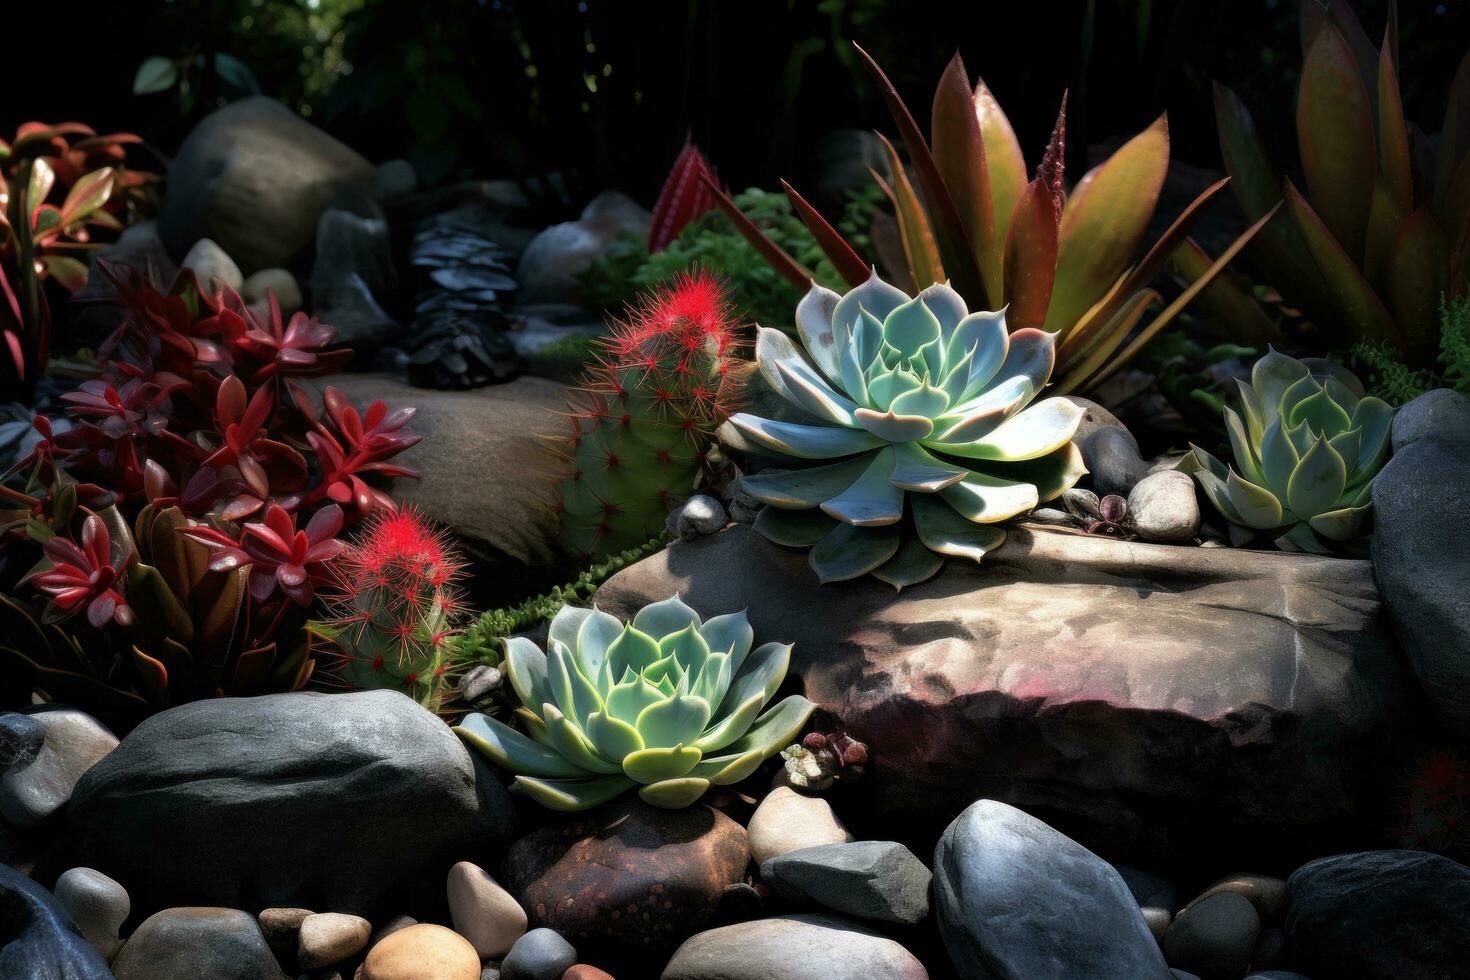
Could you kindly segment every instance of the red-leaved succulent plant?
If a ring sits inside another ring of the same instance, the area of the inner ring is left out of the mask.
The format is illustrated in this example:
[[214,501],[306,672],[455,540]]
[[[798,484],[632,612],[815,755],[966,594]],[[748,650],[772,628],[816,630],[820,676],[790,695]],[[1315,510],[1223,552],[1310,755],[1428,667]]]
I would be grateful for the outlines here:
[[26,580],[51,597],[47,621],[63,620],[84,607],[88,623],[100,629],[112,620],[125,627],[133,622],[133,614],[124,597],[115,587],[123,570],[111,553],[111,536],[102,520],[92,513],[84,520],[80,545],[60,535],[52,537],[44,543],[43,550],[49,565],[30,574]]

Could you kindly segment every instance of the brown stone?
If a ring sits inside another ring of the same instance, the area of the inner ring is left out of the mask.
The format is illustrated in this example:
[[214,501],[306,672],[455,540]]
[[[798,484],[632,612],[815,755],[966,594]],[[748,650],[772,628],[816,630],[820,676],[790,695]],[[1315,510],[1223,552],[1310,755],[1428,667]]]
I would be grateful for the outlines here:
[[397,931],[372,947],[360,971],[362,980],[479,980],[481,973],[480,960],[471,943],[451,930],[434,924],[418,924]]
[[533,926],[551,927],[579,949],[602,946],[642,949],[671,947],[711,923],[725,888],[743,878],[750,852],[743,827],[704,804],[678,810],[655,808],[632,796],[598,809],[579,819],[548,825],[512,844],[504,861],[502,879],[526,910]]
[[1329,849],[1359,830],[1388,771],[1393,740],[1407,709],[1405,674],[1386,631],[1370,562],[1260,551],[1143,544],[1019,527],[981,564],[951,560],[938,576],[900,592],[872,579],[820,586],[803,553],[773,545],[747,527],[737,526],[693,542],[680,542],[614,575],[594,596],[599,607],[622,618],[676,592],[704,617],[746,609],[758,640],[795,643],[788,680],[870,746],[873,761],[844,813],[848,821],[941,821],[979,797],[1026,808],[1082,843],[1113,855],[1256,859],[1291,848]]
[[616,980],[613,976],[605,971],[587,964],[575,964],[563,974],[561,980]]

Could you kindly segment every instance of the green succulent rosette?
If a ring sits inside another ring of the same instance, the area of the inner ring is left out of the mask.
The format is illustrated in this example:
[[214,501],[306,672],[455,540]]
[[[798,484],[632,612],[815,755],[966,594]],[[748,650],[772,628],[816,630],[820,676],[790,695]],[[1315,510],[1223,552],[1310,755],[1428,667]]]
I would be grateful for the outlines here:
[[541,804],[554,810],[579,811],[598,805],[635,786],[646,803],[676,809],[693,803],[711,786],[737,783],[793,740],[815,708],[806,698],[793,694],[763,712],[787,674],[792,646],[773,642],[752,649],[755,635],[743,611],[704,620],[676,596],[642,608],[629,625],[596,609],[564,607],[550,623],[547,653],[527,638],[505,639],[504,667],[521,705],[515,712],[527,734],[480,713],[469,714],[455,730],[470,745],[516,775],[516,782]]
[[1339,549],[1360,550],[1372,504],[1372,481],[1388,457],[1393,408],[1379,398],[1364,395],[1361,383],[1350,371],[1324,361],[1313,361],[1317,368],[1272,350],[1253,366],[1250,384],[1238,380],[1242,412],[1225,408],[1224,419],[1236,466],[1232,468],[1196,445],[1179,468],[1192,473],[1213,505],[1232,526],[1237,541],[1247,540],[1257,532],[1269,534],[1283,551],[1326,553]]
[[1032,328],[1008,331],[1004,311],[970,313],[962,297],[946,284],[934,284],[912,297],[874,275],[843,296],[815,284],[796,309],[800,347],[780,331],[760,327],[755,354],[764,380],[805,419],[783,422],[742,413],[731,416],[732,440],[800,461],[823,461],[819,466],[745,476],[742,487],[765,504],[754,527],[776,544],[810,548],[809,563],[824,583],[870,574],[900,589],[937,574],[947,555],[978,560],[1005,541],[998,525],[1064,493],[1087,471],[1073,440],[1083,409],[1063,398],[1035,399],[1047,383],[1056,360],[1056,335]]

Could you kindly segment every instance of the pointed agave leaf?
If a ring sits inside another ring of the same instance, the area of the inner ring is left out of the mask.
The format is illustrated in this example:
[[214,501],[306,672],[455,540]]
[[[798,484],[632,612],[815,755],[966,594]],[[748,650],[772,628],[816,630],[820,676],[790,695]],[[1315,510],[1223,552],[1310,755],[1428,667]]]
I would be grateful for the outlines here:
[[[876,62],[855,42],[853,47],[874,78],[902,137],[926,203],[933,234],[945,267],[955,288],[975,307],[985,307],[985,289],[977,260],[955,204],[920,130],[891,83]],[[916,279],[919,289],[929,284]]]
[[1459,64],[1449,90],[1444,120],[1441,129],[1434,181],[1433,205],[1437,209],[1442,209],[1449,192],[1451,182],[1462,161],[1470,155],[1470,52],[1467,52]]
[[775,544],[797,548],[810,548],[841,523],[817,510],[792,511],[766,506],[760,511],[753,525],[754,529]]
[[[973,105],[982,135],[995,230],[993,238],[987,243],[973,242],[978,252],[991,252],[994,261],[1003,264],[1006,237],[1012,215],[1027,185],[1026,166],[1020,145],[1008,120],[994,96],[982,80],[977,80],[973,98]],[[997,293],[990,296],[991,306],[1007,302],[1009,294]],[[989,259],[981,255],[982,269]]]
[[704,699],[689,695],[675,695],[645,708],[639,715],[635,726],[649,748],[663,748],[691,744],[703,731],[711,716],[711,707]]
[[835,228],[783,178],[780,183],[796,212],[839,274],[850,287],[858,286],[868,279],[870,266]]
[[[594,610],[565,604],[553,618],[548,629],[548,648],[559,642],[569,649],[576,650],[578,646],[578,635],[585,620],[592,615]],[[618,622],[617,633],[622,633],[622,624]],[[588,675],[595,678],[596,673]]]
[[1388,311],[1363,276],[1355,262],[1288,178],[1284,185],[1287,208],[1296,226],[1303,236],[1321,272],[1331,299],[1352,335],[1370,341],[1387,341],[1402,347],[1402,338]]
[[893,484],[901,490],[929,493],[937,492],[960,481],[968,474],[968,470],[941,460],[927,452],[916,443],[902,443],[894,445],[894,466],[890,477]]
[[1074,442],[1068,442],[1053,453],[1031,460],[1001,463],[988,461],[975,464],[978,470],[990,475],[1034,486],[1040,503],[1055,499],[1074,486],[1087,471],[1081,452]]
[[547,808],[561,812],[578,812],[592,808],[610,800],[636,784],[624,775],[613,775],[592,779],[548,779],[526,776],[517,776],[516,781],[534,800]]
[[1300,35],[1303,57],[1307,55],[1317,35],[1324,26],[1331,24],[1344,40],[1364,84],[1371,92],[1378,62],[1377,52],[1348,0],[1306,0],[1301,4]]
[[732,785],[750,776],[764,760],[765,756],[759,751],[753,750],[739,755],[724,755],[712,758],[705,758],[691,772],[691,776],[707,779],[713,785]]
[[999,547],[1005,541],[1005,532],[1000,528],[971,522],[960,515],[948,504],[934,496],[925,495],[913,499],[911,504],[916,531],[926,547],[939,554],[971,559],[979,563],[985,554]]
[[467,715],[454,730],[464,740],[500,766],[518,774],[559,778],[585,777],[587,772],[574,764],[559,753],[523,735],[503,723],[475,711]]
[[840,523],[813,547],[808,556],[809,563],[823,584],[857,578],[872,571],[891,558],[899,546],[901,535],[899,525],[893,524],[876,527],[858,527],[845,523]]
[[634,723],[644,709],[664,698],[664,693],[640,675],[627,676],[611,687],[605,701],[605,713],[629,724]]
[[935,164],[954,201],[978,262],[988,301],[985,305],[999,304],[1003,291],[1002,243],[998,242],[986,150],[980,119],[961,55],[956,51],[942,76],[934,94],[931,122],[931,135]]
[[594,749],[601,757],[612,760],[620,760],[628,755],[645,748],[643,740],[634,726],[621,719],[602,712],[595,712],[588,717],[585,728],[585,733],[590,740]]
[[729,654],[732,669],[737,671],[749,652],[754,640],[754,633],[745,611],[711,617],[698,630],[712,652]]
[[849,487],[869,466],[869,457],[863,456],[827,465],[783,472],[773,472],[766,470],[741,478],[741,488],[761,502],[785,509],[803,509],[817,507]]
[[1348,43],[1335,25],[1325,23],[1316,33],[1305,56],[1299,86],[1296,122],[1301,160],[1314,210],[1349,256],[1362,256],[1366,235],[1368,206],[1378,167],[1371,96]]
[[1282,174],[1273,164],[1249,111],[1234,91],[1218,82],[1213,82],[1213,91],[1217,131],[1226,172],[1230,176],[1232,190],[1249,220],[1258,220],[1281,201]]
[[757,751],[764,758],[768,757],[791,743],[806,724],[816,706],[803,696],[794,694],[789,696],[760,716],[750,730],[741,738],[726,748],[724,756],[738,756]]
[[[840,337],[833,320],[841,297],[831,290],[813,283],[797,306],[795,318],[798,335],[804,348],[815,364],[834,385],[842,380],[841,359],[851,346],[848,342],[850,325],[842,325]],[[847,393],[855,397],[861,397],[849,389]]]
[[[595,681],[602,673],[602,667],[609,649],[624,633],[624,624],[615,617],[597,610],[594,605],[593,610],[587,610],[585,616],[580,617],[580,624],[571,647],[580,673],[589,681]],[[553,637],[549,637],[547,645],[553,645]]]
[[1055,281],[1044,327],[1052,332],[1070,328],[1133,262],[1137,246],[1154,212],[1168,166],[1169,140],[1166,116],[1161,116],[1153,125],[1131,139],[1103,164],[1087,173],[1077,185],[1066,203],[1059,230]]
[[700,177],[713,194],[716,207],[729,218],[737,230],[762,256],[772,268],[798,290],[809,289],[815,275],[791,256],[771,239],[745,214],[728,194],[705,174]]
[[[1239,344],[1258,347],[1271,343],[1281,343],[1281,333],[1252,293],[1247,282],[1225,268],[1194,299],[1193,310],[1207,322],[1218,324],[1226,329],[1231,340]],[[1190,284],[1202,277],[1212,265],[1211,257],[1192,239],[1185,238],[1168,258],[1167,268],[1175,277]],[[1267,234],[1267,228],[1263,228],[1258,237]]]
[[1388,261],[1388,305],[1402,334],[1405,353],[1414,366],[1433,364],[1439,347],[1441,298],[1449,285],[1450,252],[1448,242],[1428,209],[1421,207],[1410,215],[1396,235]]
[[1380,52],[1377,76],[1378,153],[1382,181],[1400,212],[1406,214],[1413,210],[1413,177],[1407,121],[1404,117],[1397,72],[1394,63],[1388,36]]
[[913,535],[905,535],[903,542],[895,556],[872,573],[874,577],[894,587],[896,591],[927,580],[937,574],[944,565],[943,558],[926,547],[919,538]]
[[805,361],[789,336],[772,328],[758,327],[757,363],[763,377],[777,393],[808,414],[824,422],[845,426],[853,425],[853,413],[858,407],[853,401],[831,387],[825,379]]
[[1059,225],[1050,190],[1038,178],[1027,185],[1014,208],[1005,241],[1004,254],[1005,294],[1008,300],[1007,319],[1012,328],[1039,328],[1045,322],[1057,271]]
[[945,281],[945,271],[929,218],[911,184],[906,171],[894,148],[882,134],[877,134],[888,155],[891,184],[875,171],[870,171],[875,181],[888,198],[894,209],[900,232],[900,237],[909,271],[916,288],[921,289],[933,283]]
[[[706,753],[720,750],[746,733],[757,717],[768,699],[763,690],[750,694],[742,701],[735,703],[729,713],[693,743],[695,747]],[[731,707],[727,702],[725,708]]]

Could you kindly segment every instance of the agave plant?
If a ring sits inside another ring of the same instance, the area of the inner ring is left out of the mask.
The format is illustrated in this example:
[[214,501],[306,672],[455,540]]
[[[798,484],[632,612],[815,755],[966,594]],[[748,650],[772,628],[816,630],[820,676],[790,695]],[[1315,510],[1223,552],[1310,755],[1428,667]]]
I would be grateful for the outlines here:
[[482,714],[472,712],[456,730],[467,742],[516,775],[517,783],[548,809],[581,811],[610,799],[636,785],[646,803],[676,809],[693,803],[712,785],[731,785],[749,776],[760,763],[791,742],[815,707],[803,697],[793,694],[765,712],[761,711],[785,679],[792,647],[772,641],[752,650],[754,634],[743,611],[704,620],[676,596],[641,608],[629,625],[596,609],[564,607],[550,623],[547,654],[528,639],[513,637],[504,641],[504,668],[522,705],[516,712],[529,736]]
[[1371,508],[1372,480],[1387,459],[1393,409],[1381,399],[1364,395],[1360,381],[1348,371],[1327,362],[1316,362],[1318,375],[1305,363],[1272,350],[1254,366],[1250,384],[1239,382],[1242,412],[1225,409],[1225,423],[1237,468],[1232,469],[1198,446],[1183,461],[1180,468],[1193,474],[1213,504],[1232,525],[1233,537],[1240,542],[1260,532],[1270,534],[1282,550],[1327,553],[1335,546],[1358,549]]
[[758,331],[757,364],[766,381],[811,422],[775,421],[740,412],[729,423],[756,447],[800,460],[838,460],[817,467],[744,477],[743,488],[765,504],[754,526],[777,544],[811,548],[809,562],[824,583],[870,574],[898,588],[927,579],[940,569],[944,554],[978,560],[1005,540],[997,525],[1069,490],[1086,470],[1072,440],[1083,410],[1064,398],[1050,398],[1031,404],[1050,376],[1056,355],[1054,335],[1032,327],[1009,332],[1004,311],[969,313],[962,297],[948,285],[932,285],[913,298],[874,275],[844,296],[814,285],[796,309],[797,330],[811,363],[785,334],[765,327]]
[[[1202,291],[1227,289],[1219,274],[1270,217],[1260,219],[1212,262],[1185,236],[1205,205],[1229,183],[1222,179],[1199,195],[1139,259],[1136,255],[1153,215],[1169,164],[1169,129],[1164,116],[1079,180],[1069,196],[1064,189],[1065,96],[1051,139],[1031,180],[1012,126],[983,80],[972,89],[961,57],[956,53],[936,88],[929,142],[881,69],[861,48],[856,48],[886,101],[907,151],[914,181],[892,145],[882,138],[889,160],[888,175],[872,174],[895,208],[910,289],[949,282],[972,308],[1007,308],[1012,328],[1040,327],[1057,334],[1055,390],[1062,392],[1094,388],[1118,370]],[[782,182],[795,207],[849,287],[865,281],[870,265],[807,201]],[[764,236],[712,181],[706,181],[718,204],[775,268],[803,290],[812,274]],[[1140,329],[1145,314],[1163,299],[1151,283],[1169,265],[1189,281],[1182,293]],[[1243,299],[1230,307],[1247,309],[1250,319],[1234,325],[1242,342],[1265,342],[1274,329],[1259,308]]]
[[1442,133],[1437,145],[1405,117],[1400,96],[1397,27],[1392,5],[1381,51],[1375,48],[1345,0],[1301,0],[1303,60],[1296,105],[1297,142],[1305,184],[1300,188],[1274,165],[1245,105],[1227,86],[1215,84],[1217,126],[1225,165],[1243,210],[1253,221],[1266,215],[1284,199],[1286,206],[1254,241],[1251,252],[1266,279],[1321,332],[1321,347],[1335,347],[1358,341],[1399,348],[1412,368],[1432,367],[1436,356],[1441,296],[1453,299],[1467,291],[1470,262],[1470,54],[1462,61],[1450,87]]

